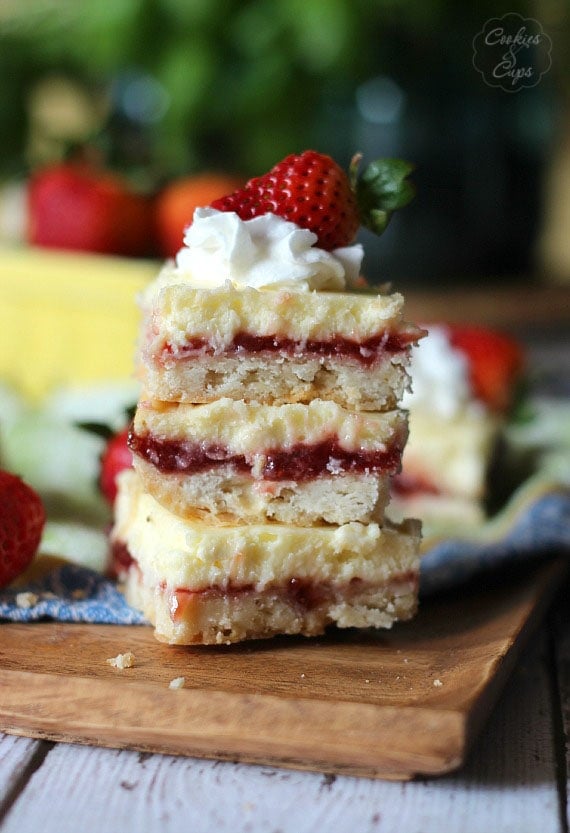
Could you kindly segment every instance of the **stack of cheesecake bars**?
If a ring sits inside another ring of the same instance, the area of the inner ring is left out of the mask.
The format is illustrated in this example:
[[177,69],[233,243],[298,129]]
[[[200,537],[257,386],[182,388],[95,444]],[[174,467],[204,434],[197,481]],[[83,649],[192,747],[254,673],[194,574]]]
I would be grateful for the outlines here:
[[112,535],[116,569],[130,603],[145,613],[160,640],[180,644],[222,644],[283,634],[320,635],[326,627],[389,627],[395,620],[411,618],[417,606],[419,523],[409,519],[395,527],[386,517],[391,477],[398,471],[407,435],[407,416],[398,406],[409,381],[406,370],[412,345],[422,333],[402,320],[402,296],[270,289],[235,288],[232,284],[201,290],[175,278],[175,266],[168,266],[143,299],[143,322],[137,363],[142,389],[129,441],[135,467],[121,474]]

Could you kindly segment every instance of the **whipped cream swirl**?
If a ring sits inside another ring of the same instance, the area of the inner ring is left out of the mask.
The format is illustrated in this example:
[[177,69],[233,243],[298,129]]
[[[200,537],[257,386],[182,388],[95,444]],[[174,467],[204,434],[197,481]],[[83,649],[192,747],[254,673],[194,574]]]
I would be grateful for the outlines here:
[[223,212],[209,208],[198,208],[184,236],[184,246],[176,256],[175,268],[168,271],[168,282],[185,282],[197,288],[212,288],[224,285],[228,281],[236,287],[271,288],[290,287],[300,291],[321,290],[341,290],[356,283],[359,276],[363,252],[362,245],[356,244],[329,252],[315,246],[317,235],[270,212],[244,222],[233,212]]
[[427,338],[422,339],[412,353],[410,372],[412,380],[412,392],[405,392],[402,402],[403,407],[413,412],[417,408],[449,420],[465,411],[480,412],[483,406],[474,400],[469,378],[469,365],[465,355],[452,347],[446,326],[429,325]]

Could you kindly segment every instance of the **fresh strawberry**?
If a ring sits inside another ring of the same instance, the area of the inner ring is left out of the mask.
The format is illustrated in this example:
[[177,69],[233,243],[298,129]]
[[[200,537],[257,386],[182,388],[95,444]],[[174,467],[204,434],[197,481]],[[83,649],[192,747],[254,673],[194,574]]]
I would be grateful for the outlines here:
[[154,233],[152,200],[147,196],[137,193],[119,176],[84,162],[67,162],[48,166],[36,172],[31,178],[28,189],[28,242],[36,246],[114,255],[137,256],[152,254]]
[[308,149],[299,155],[290,155],[276,165],[265,175],[249,180],[243,188],[210,203],[211,207],[223,211],[234,211],[243,221],[270,212],[316,233],[319,247],[330,250],[352,244],[361,223],[379,234],[385,229],[393,211],[407,204],[413,198],[413,188],[406,178],[413,168],[409,163],[391,159],[378,160],[370,164],[359,179],[358,170],[360,156],[354,156],[349,175],[329,156]]
[[155,203],[155,216],[157,239],[160,254],[164,257],[174,257],[183,244],[184,229],[191,223],[195,208],[209,204],[215,199],[243,185],[243,181],[229,174],[205,172],[201,174],[193,175],[174,180],[165,185],[157,196]]
[[481,400],[493,411],[500,412],[507,410],[513,398],[515,384],[522,370],[524,357],[520,344],[512,338],[503,333],[476,326],[452,326],[450,330],[450,343],[466,356],[469,362],[470,381],[475,396]]
[[0,469],[0,587],[6,586],[26,569],[37,552],[46,518],[45,511],[41,498],[34,490],[17,476]]
[[117,490],[116,477],[125,469],[131,467],[132,463],[132,454],[127,445],[128,433],[129,429],[125,429],[111,437],[103,453],[101,461],[100,477],[99,481],[101,490],[106,499],[112,504],[116,498]]

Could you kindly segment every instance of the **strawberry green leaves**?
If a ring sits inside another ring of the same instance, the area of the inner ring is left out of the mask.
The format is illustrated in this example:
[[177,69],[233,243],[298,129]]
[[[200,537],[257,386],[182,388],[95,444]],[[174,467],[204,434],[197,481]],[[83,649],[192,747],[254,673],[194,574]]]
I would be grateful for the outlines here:
[[358,170],[362,154],[356,154],[351,161],[349,172],[352,187],[356,195],[361,224],[378,235],[382,234],[386,228],[394,211],[407,205],[415,195],[415,188],[408,178],[414,169],[414,165],[404,160],[389,158],[375,160],[368,165],[359,177]]

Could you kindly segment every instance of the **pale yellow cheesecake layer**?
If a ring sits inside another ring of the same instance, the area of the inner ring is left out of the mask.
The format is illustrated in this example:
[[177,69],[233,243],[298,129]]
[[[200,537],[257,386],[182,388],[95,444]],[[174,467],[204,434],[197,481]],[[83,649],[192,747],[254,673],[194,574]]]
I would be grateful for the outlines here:
[[485,521],[485,513],[482,503],[477,499],[447,494],[431,494],[423,492],[418,492],[408,495],[395,495],[391,497],[389,509],[391,518],[396,521],[409,516],[417,517],[422,519],[422,552],[427,552],[434,542],[434,536],[440,537],[449,537],[457,535],[463,537],[476,527],[481,528]]
[[333,437],[343,450],[355,452],[386,451],[393,439],[403,446],[407,432],[407,414],[399,410],[383,413],[350,411],[331,401],[315,400],[307,404],[266,405],[223,398],[210,403],[197,405],[160,402],[143,398],[139,402],[133,425],[136,434],[174,441],[189,441],[218,446],[233,454],[254,455],[269,449],[286,449],[301,445],[313,446]]
[[459,498],[478,499],[484,495],[486,476],[499,425],[496,417],[486,412],[461,412],[452,418],[443,421],[439,415],[416,411],[410,417],[410,434],[403,456],[403,473],[422,480],[443,494],[449,494]]
[[419,522],[407,521],[398,527],[353,522],[338,526],[299,527],[275,524],[258,524],[230,527],[218,527],[184,520],[165,509],[143,490],[136,473],[130,470],[122,473],[119,479],[119,492],[115,507],[115,524],[112,535],[114,541],[124,545],[138,564],[147,583],[197,591],[215,587],[253,587],[259,592],[268,586],[285,584],[292,578],[345,586],[355,579],[376,585],[388,583],[394,575],[418,571]]
[[151,355],[160,355],[166,342],[175,350],[186,345],[188,338],[206,338],[219,353],[230,346],[235,336],[243,332],[258,336],[276,335],[298,342],[309,340],[325,341],[334,336],[358,342],[375,337],[385,331],[394,332],[401,328],[406,332],[415,332],[416,328],[402,323],[403,297],[399,294],[384,295],[332,292],[301,292],[288,289],[271,289],[235,288],[229,283],[213,289],[199,289],[183,284],[169,285],[146,294],[144,304],[147,314],[147,349]]

